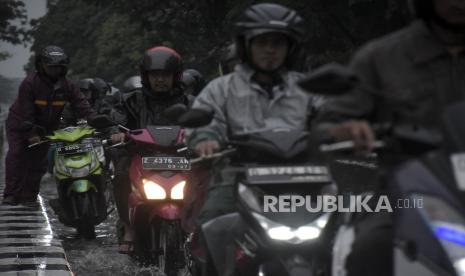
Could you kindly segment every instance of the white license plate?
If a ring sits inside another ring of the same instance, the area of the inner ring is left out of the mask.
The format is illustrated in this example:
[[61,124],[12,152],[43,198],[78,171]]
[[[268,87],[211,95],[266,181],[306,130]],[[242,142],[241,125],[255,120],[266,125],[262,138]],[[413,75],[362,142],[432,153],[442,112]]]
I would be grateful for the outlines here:
[[92,151],[93,148],[91,144],[74,144],[72,145],[68,145],[60,147],[57,148],[57,153],[60,155],[65,155],[78,154]]
[[143,169],[148,170],[190,170],[191,166],[189,160],[188,160],[184,157],[143,157],[142,159],[142,163]]
[[315,183],[330,182],[331,179],[328,168],[325,166],[315,166],[303,165],[301,166],[280,166],[258,167],[251,167],[247,168],[246,176],[249,183],[257,183],[255,184],[264,183],[270,183],[268,184],[277,183]]

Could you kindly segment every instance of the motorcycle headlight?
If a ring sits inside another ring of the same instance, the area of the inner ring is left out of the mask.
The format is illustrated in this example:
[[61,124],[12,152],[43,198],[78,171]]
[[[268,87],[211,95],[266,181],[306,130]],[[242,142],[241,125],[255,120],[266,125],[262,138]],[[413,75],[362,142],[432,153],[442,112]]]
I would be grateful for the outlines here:
[[287,226],[277,223],[257,213],[253,213],[253,215],[271,239],[276,240],[286,241],[297,244],[307,241],[316,239],[320,236],[322,231],[326,225],[328,221],[330,213],[324,214],[314,221],[306,225],[295,228],[291,228]]
[[454,267],[457,272],[458,275],[460,276],[464,276],[465,274],[465,257],[454,262]]
[[167,197],[165,189],[160,185],[152,181],[146,180],[144,179],[142,180],[145,194],[148,200],[149,199],[159,199],[157,200],[166,199],[166,197]]
[[185,188],[186,181],[182,181],[177,184],[171,189],[171,199],[178,200],[182,200],[184,197],[184,186]]

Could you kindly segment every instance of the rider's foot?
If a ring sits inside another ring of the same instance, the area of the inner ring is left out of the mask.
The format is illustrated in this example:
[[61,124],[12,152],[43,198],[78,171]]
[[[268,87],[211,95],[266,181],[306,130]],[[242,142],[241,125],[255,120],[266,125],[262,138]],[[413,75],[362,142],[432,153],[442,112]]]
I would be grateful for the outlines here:
[[128,226],[130,225],[124,225],[124,233],[123,242],[122,240],[119,244],[119,253],[125,254],[129,254],[134,251],[133,244],[133,239],[130,227]]

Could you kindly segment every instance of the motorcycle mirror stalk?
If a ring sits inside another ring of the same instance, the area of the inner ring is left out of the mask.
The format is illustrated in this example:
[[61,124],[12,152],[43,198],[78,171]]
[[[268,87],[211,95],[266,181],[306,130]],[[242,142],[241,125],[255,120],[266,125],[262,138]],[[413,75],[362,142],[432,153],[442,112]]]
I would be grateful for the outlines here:
[[309,93],[330,96],[337,96],[345,94],[349,92],[359,84],[359,79],[354,72],[345,66],[337,63],[332,63],[323,66],[311,72],[298,82],[298,85],[305,91]]

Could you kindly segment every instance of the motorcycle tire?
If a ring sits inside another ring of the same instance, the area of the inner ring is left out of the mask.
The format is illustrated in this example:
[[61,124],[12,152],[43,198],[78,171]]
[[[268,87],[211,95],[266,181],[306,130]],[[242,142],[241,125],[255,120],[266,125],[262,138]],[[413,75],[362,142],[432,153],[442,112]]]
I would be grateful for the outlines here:
[[178,276],[178,271],[183,268],[185,264],[184,239],[183,232],[179,221],[173,222],[161,220],[161,222],[152,224],[151,231],[153,240],[157,246],[158,250],[155,262],[161,272],[168,276]]
[[94,215],[91,206],[92,202],[90,197],[94,195],[91,193],[85,193],[83,194],[76,194],[73,198],[76,208],[80,214],[80,220],[76,227],[78,235],[86,239],[96,239],[95,230],[95,225],[92,223],[94,219]]

